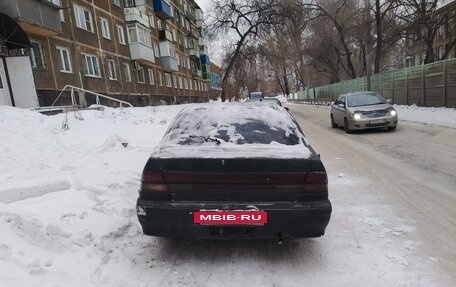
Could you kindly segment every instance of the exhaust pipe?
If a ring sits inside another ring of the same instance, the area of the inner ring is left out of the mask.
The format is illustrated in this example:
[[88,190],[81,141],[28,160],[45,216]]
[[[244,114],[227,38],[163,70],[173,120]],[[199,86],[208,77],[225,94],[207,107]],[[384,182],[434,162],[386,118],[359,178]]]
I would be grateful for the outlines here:
[[277,243],[278,245],[282,245],[284,241],[284,240],[281,233],[278,233],[277,236]]

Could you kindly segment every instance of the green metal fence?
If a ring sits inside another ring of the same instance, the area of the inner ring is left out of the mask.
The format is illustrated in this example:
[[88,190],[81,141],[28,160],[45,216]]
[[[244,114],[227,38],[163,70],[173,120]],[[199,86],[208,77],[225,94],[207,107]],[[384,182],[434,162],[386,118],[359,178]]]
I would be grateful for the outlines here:
[[[430,64],[377,74],[370,77],[371,90],[379,93],[396,104],[409,105],[415,104],[419,106],[436,107],[445,107],[456,108],[456,59],[451,59]],[[337,96],[341,94],[352,92],[367,90],[367,77],[364,77],[324,86],[306,89],[299,99],[305,101],[327,102],[334,101]]]

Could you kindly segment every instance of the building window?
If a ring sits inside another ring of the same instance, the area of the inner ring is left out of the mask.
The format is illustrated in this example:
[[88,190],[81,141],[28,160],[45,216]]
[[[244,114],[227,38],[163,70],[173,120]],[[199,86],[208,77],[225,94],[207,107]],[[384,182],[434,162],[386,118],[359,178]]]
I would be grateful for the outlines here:
[[193,90],[192,84],[192,80],[189,80],[189,89],[192,90]]
[[161,19],[157,19],[157,27],[159,30],[163,30],[164,29],[164,25],[162,20]]
[[142,67],[138,67],[137,72],[137,82],[140,83],[145,83],[145,79],[144,68]]
[[451,18],[448,20],[447,29],[447,34],[449,37],[454,36],[455,28],[455,18]]
[[193,81],[194,86],[194,90],[196,90],[197,92],[198,89],[196,80]]
[[437,37],[438,39],[442,39],[444,35],[444,27],[445,29],[444,25],[442,25],[438,27],[437,32]]
[[152,47],[151,39],[150,34],[150,30],[140,24],[131,24],[127,26],[129,41],[129,43],[141,43],[149,47]]
[[415,66],[417,66],[421,65],[421,59],[420,55],[418,55],[414,57],[415,61]]
[[154,73],[152,69],[148,69],[148,73],[150,85],[154,85],[155,84]]
[[174,74],[173,76],[173,80],[174,88],[178,89],[176,88],[178,88],[177,78]]
[[157,43],[153,43],[155,44],[153,45],[155,57],[159,58],[160,56],[160,52],[159,45]]
[[118,25],[116,25],[118,37],[118,40],[120,44],[124,45],[126,44],[125,39],[124,30],[122,26]]
[[121,7],[121,0],[113,0],[113,4],[116,6]]
[[92,17],[92,16],[89,10],[80,6],[76,5],[74,5],[75,16],[76,20],[76,25],[77,27],[88,31],[93,32]]
[[187,91],[188,89],[188,82],[187,78],[184,78],[184,87]]
[[131,82],[131,74],[130,67],[129,63],[122,63],[123,68],[123,72],[124,80],[127,82]]
[[108,65],[109,79],[112,80],[116,80],[117,78],[116,70],[115,65],[115,64],[114,60],[108,60]]
[[183,82],[181,77],[179,77],[179,88],[182,89],[183,89]]
[[99,64],[97,56],[89,54],[82,54],[83,58],[83,64],[85,75],[91,77],[101,77],[101,73],[100,71]]
[[41,43],[36,41],[30,41],[31,43],[30,56],[32,67],[32,68],[37,69],[44,69],[45,67],[44,62],[43,51]]
[[155,19],[153,14],[149,14],[149,23],[152,28],[153,28],[157,27],[155,25]]
[[161,72],[158,72],[158,82],[159,86],[163,86],[163,84]]
[[58,58],[58,63],[60,71],[66,73],[72,73],[72,68],[70,58],[69,48],[62,47],[56,46],[58,54],[57,56]]
[[443,57],[445,52],[445,48],[442,44],[442,46],[439,46],[437,50],[438,59],[436,60],[443,60]]
[[101,26],[102,36],[107,39],[111,39],[110,33],[109,24],[108,20],[105,18],[100,18],[100,22]]
[[172,87],[171,79],[171,75],[166,73],[164,74],[165,76],[165,83],[166,87]]

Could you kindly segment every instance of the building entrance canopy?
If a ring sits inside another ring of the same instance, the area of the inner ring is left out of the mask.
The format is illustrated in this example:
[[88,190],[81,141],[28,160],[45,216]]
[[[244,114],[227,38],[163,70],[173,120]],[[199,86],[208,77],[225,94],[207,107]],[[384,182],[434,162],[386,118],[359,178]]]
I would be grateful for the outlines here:
[[5,14],[0,13],[0,44],[5,45],[9,49],[13,49],[30,48],[31,46],[30,40],[24,31],[14,19]]

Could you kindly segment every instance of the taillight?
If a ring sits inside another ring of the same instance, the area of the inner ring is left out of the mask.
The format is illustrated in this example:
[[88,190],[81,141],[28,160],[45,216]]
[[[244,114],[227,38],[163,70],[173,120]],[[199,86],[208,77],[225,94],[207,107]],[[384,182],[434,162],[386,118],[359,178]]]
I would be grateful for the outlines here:
[[326,172],[308,172],[303,189],[300,193],[298,200],[302,202],[309,201],[313,201],[326,200],[328,197],[328,181]]
[[307,175],[306,180],[306,184],[327,184],[328,182],[327,176],[326,172],[309,172]]
[[167,190],[166,184],[163,175],[161,171],[152,171],[154,172],[146,171],[148,172],[143,172],[142,178],[141,191],[144,192],[166,192]]

